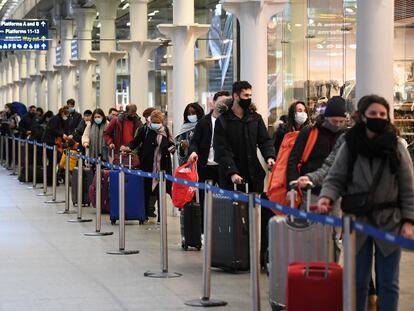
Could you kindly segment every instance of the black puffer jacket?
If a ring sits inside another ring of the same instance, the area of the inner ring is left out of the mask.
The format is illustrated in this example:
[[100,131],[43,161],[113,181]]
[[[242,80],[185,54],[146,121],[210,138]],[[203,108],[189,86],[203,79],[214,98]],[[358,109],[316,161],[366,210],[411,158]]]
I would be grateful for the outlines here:
[[233,189],[231,178],[232,174],[237,174],[244,178],[249,184],[250,191],[261,192],[263,191],[265,172],[257,156],[257,148],[259,148],[262,155],[266,160],[270,158],[275,158],[275,153],[271,138],[269,136],[264,122],[261,116],[253,110],[249,110],[242,119],[238,118],[231,109],[221,115],[215,125],[214,140],[215,160],[220,166],[220,186],[227,189]]
[[[322,167],[325,160],[331,152],[338,138],[345,130],[334,133],[323,126],[323,121],[320,121],[313,126],[307,126],[301,130],[289,157],[287,167],[287,186],[291,182],[306,174],[313,172]],[[311,130],[313,127],[317,127],[318,131],[318,136],[314,146],[307,162],[302,165],[301,173],[298,172],[297,166],[301,159]],[[318,195],[320,191],[321,187],[315,187],[312,192],[313,193]]]
[[55,138],[60,137],[64,138],[63,137],[64,134],[66,134],[64,130],[64,122],[61,116],[59,115],[54,115],[50,120],[47,125],[46,129],[43,135],[42,141],[49,145],[54,145],[55,143]]

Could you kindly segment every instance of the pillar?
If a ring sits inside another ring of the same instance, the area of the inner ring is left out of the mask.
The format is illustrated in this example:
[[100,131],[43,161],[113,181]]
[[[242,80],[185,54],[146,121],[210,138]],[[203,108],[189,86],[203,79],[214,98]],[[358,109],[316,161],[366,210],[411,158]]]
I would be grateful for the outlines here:
[[27,75],[26,79],[27,91],[27,104],[28,106],[33,105],[35,105],[36,91],[34,77],[36,73],[35,62],[36,61],[35,56],[35,52],[31,51],[30,52],[26,52],[26,61]]
[[173,107],[169,107],[169,114],[173,112],[173,124],[176,126],[172,129],[175,136],[182,124],[182,114],[187,104],[195,100],[195,86],[194,63],[194,47],[196,39],[209,31],[209,25],[199,24],[194,24],[194,0],[173,0],[173,24],[162,24],[158,25],[159,31],[172,39],[173,45],[173,79],[174,83],[173,98]]
[[253,102],[257,105],[258,111],[267,125],[268,115],[268,99],[267,74],[268,70],[267,57],[267,26],[269,21],[272,16],[282,11],[287,0],[221,0],[224,9],[233,14],[238,18],[240,25],[240,79],[249,81],[253,88]]
[[17,57],[19,64],[19,99],[21,103],[27,104],[27,87],[26,82],[27,72],[26,53],[24,52],[19,52],[17,53]]
[[10,56],[12,71],[12,91],[13,101],[19,101],[19,90],[18,86],[19,78],[19,65],[18,60],[15,54],[14,54]]
[[96,60],[91,57],[90,53],[92,50],[92,33],[93,25],[96,15],[96,9],[76,8],[74,11],[74,16],[76,20],[77,29],[78,51],[78,59],[74,60],[72,58],[71,63],[77,66],[79,73],[78,100],[81,111],[88,109],[93,111],[95,108],[95,99],[94,101],[95,94],[92,87],[92,76],[95,68]]
[[13,100],[13,80],[12,69],[11,58],[11,54],[9,54],[7,58],[7,65],[6,69],[7,75],[7,102],[12,102]]
[[161,42],[158,40],[148,40],[148,31],[147,14],[148,0],[130,0],[130,40],[126,41],[120,41],[120,47],[129,52],[130,66],[130,102],[137,105],[139,115],[148,107],[148,69],[149,71],[148,62],[151,52],[159,46]]
[[60,29],[60,36],[61,54],[62,64],[55,66],[55,69],[59,70],[61,77],[61,102],[65,104],[68,99],[72,98],[76,100],[75,74],[74,67],[70,62],[72,50],[72,45],[71,47],[73,36],[74,24],[73,20],[61,20]]
[[356,103],[363,95],[376,94],[385,97],[391,105],[393,102],[393,70],[394,26],[394,0],[358,0],[357,19],[358,26],[357,31],[356,70]]
[[115,22],[117,9],[120,2],[119,0],[96,0],[95,4],[99,13],[99,20],[101,25],[100,30],[100,52],[91,52],[90,55],[99,61],[100,73],[99,107],[106,113],[108,112],[109,108],[114,107],[116,103],[116,84],[117,80],[116,69],[116,64],[117,60],[123,57],[125,53],[116,50],[116,35]]
[[47,52],[47,56],[46,69],[45,71],[41,71],[41,74],[45,75],[47,83],[46,82],[47,88],[47,110],[51,110],[52,112],[57,113],[60,106],[59,98],[58,93],[58,86],[59,72],[55,69],[56,61],[56,53],[57,41],[56,34],[53,30],[49,30],[49,37],[50,39],[49,44],[49,48]]
[[35,69],[36,71],[34,77],[36,93],[36,103],[35,105],[44,109],[45,110],[47,109],[46,96],[46,80],[43,74],[42,74],[46,69],[46,51],[37,51],[35,55],[35,62],[36,64]]

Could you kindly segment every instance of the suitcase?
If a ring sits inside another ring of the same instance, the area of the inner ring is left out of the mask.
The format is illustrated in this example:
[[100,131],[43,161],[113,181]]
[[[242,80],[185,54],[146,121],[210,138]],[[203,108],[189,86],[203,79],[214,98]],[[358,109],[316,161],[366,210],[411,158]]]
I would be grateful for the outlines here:
[[[102,170],[101,173],[101,212],[104,213],[108,214],[110,213],[109,192],[109,179],[110,171],[108,170]],[[93,207],[96,207],[96,173],[93,179],[93,181],[89,188],[89,199]]]
[[196,195],[196,201],[192,201],[186,204],[181,211],[180,220],[181,233],[182,241],[182,247],[186,252],[188,249],[188,247],[193,247],[200,251],[202,246],[201,237],[201,209],[199,201],[199,193],[197,190]]
[[[314,261],[332,260],[334,253],[334,243],[332,227],[321,224],[311,223],[299,218],[294,219],[287,216],[274,216],[270,219],[269,226],[269,250],[268,254],[269,258],[269,263],[268,267],[269,275],[269,300],[272,310],[286,310],[286,290],[288,267],[290,263],[307,260]],[[307,241],[310,247],[303,247]],[[310,196],[310,187],[307,192]],[[295,299],[298,299],[298,294]]]
[[342,267],[335,263],[330,263],[326,262],[296,262],[289,265],[288,270],[286,311],[299,311],[313,309],[320,311],[342,311]]
[[[89,188],[92,183],[93,179],[93,172],[90,168],[86,167],[82,167],[82,205],[85,205],[90,206],[89,193]],[[71,184],[71,193],[73,205],[76,206],[78,202],[78,167],[75,167],[72,173]]]
[[[43,166],[39,164],[36,168],[36,184],[41,185],[39,184],[43,184]],[[52,181],[53,176],[52,167],[48,165],[47,170],[47,185],[51,187],[53,179]],[[28,183],[33,182],[33,165],[29,163],[28,178]],[[25,167],[23,166],[22,165],[21,170],[18,179],[21,182],[26,182],[25,177]]]
[[[145,220],[145,213],[144,182],[143,177],[129,174],[125,174],[125,220],[138,220],[142,224]],[[119,171],[110,171],[109,184],[110,219],[113,225],[119,218]]]
[[249,237],[248,204],[243,202],[235,202],[231,199],[227,197],[218,195],[213,195],[213,203],[212,244],[212,249],[211,266],[232,272],[249,270],[250,261],[249,246]]

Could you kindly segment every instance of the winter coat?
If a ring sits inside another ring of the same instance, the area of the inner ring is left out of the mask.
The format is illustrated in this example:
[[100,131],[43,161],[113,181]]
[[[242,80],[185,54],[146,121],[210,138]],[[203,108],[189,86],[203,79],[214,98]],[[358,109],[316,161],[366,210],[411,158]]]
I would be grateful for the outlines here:
[[[344,132],[341,131],[334,133],[324,127],[321,122],[319,122],[313,126],[318,128],[318,136],[314,146],[310,154],[307,162],[303,163],[300,174],[298,171],[297,166],[302,157],[312,126],[307,126],[301,130],[289,157],[287,167],[287,186],[292,181],[297,180],[299,177],[315,171],[322,167],[323,163],[333,149],[337,139]],[[312,191],[312,193],[318,195],[320,191],[320,187],[315,187]]]
[[287,132],[287,125],[285,124],[280,124],[276,130],[273,136],[273,140],[275,151],[275,155],[277,159],[277,157],[278,153],[283,140],[285,135]]
[[215,153],[215,161],[219,164],[220,186],[227,189],[234,189],[230,178],[234,174],[238,174],[248,182],[250,191],[263,192],[264,179],[266,174],[257,156],[257,148],[259,148],[264,159],[275,158],[275,153],[273,144],[261,115],[252,110],[247,111],[242,119],[238,118],[231,109],[223,113],[216,122],[215,127],[213,144]]
[[55,144],[55,140],[58,136],[59,137],[63,138],[63,135],[66,134],[64,130],[64,121],[60,115],[54,115],[49,121],[46,127],[46,129],[43,135],[42,141],[49,145],[53,145]]
[[[210,151],[212,135],[212,113],[209,114],[200,119],[195,127],[194,134],[191,140],[188,153],[189,155],[193,152],[196,152],[198,155],[198,167],[202,168],[206,167]],[[217,119],[216,122],[217,125]]]
[[[125,116],[124,112],[117,117],[112,119],[108,126],[106,128],[104,132],[104,139],[107,146],[111,144],[115,144],[115,153],[119,152],[120,148],[122,144],[123,134],[123,123]],[[141,121],[139,116],[136,116],[133,121],[134,121],[134,126],[132,135],[134,135],[137,129],[142,127],[143,125]]]
[[26,139],[27,135],[26,133],[29,131],[32,131],[36,121],[36,116],[29,113],[22,117],[22,118],[20,122],[19,121],[19,126],[18,128],[20,133],[20,137],[24,139],[25,137]]
[[[86,142],[89,146],[91,149],[91,145],[93,146],[98,145],[97,141],[98,137],[91,136],[91,127],[94,126],[101,126],[105,127],[110,123],[106,121],[105,124],[98,125],[95,123],[89,123],[87,124],[82,136],[81,139],[82,147]],[[100,154],[103,160],[107,160],[107,152],[103,136],[102,137],[102,146],[101,150],[96,151],[96,150],[91,151],[93,150],[90,149],[89,156],[97,158]]]
[[[401,141],[399,140],[397,150],[400,160],[397,174],[392,174],[388,160],[385,164],[384,169],[373,196],[374,211],[371,213],[372,217],[362,216],[357,217],[357,221],[370,224],[377,228],[399,235],[402,223],[402,219],[414,222],[414,179],[412,159]],[[323,184],[320,196],[329,198],[334,201],[343,195],[369,192],[373,179],[381,164],[381,158],[373,158],[371,164],[369,158],[358,155],[355,161],[353,169],[352,180],[348,179],[349,152],[346,141],[340,148],[336,158]],[[385,256],[389,255],[399,248],[398,245],[389,243],[381,240],[375,240],[381,251]],[[385,202],[398,202],[398,207],[394,208],[379,209],[375,209],[375,204],[387,203]],[[367,236],[357,231],[357,249],[359,250],[366,240]]]
[[327,158],[325,160],[320,168],[312,172],[306,174],[310,179],[314,185],[319,187],[322,186],[323,182],[335,160],[337,154],[340,148],[345,141],[345,134],[342,134],[337,140],[331,152]]
[[64,130],[67,135],[75,135],[75,131],[78,126],[83,119],[81,114],[75,111],[71,113],[70,113],[67,120],[64,121]]

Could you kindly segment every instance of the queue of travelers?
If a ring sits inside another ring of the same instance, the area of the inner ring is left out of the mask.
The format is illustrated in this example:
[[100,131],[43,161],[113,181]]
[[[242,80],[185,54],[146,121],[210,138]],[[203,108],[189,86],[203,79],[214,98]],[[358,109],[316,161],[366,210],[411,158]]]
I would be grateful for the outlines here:
[[[19,137],[61,147],[60,152],[67,145],[88,149],[91,157],[111,160],[112,154],[128,153],[132,152],[138,156],[141,170],[156,173],[163,171],[173,174],[173,154],[177,155],[179,165],[189,162],[196,163],[200,182],[210,180],[222,188],[232,190],[236,184],[238,191],[245,191],[244,185],[248,183],[250,192],[264,193],[266,173],[278,164],[286,136],[295,132],[297,136],[286,159],[285,170],[286,194],[290,194],[289,182],[298,181],[298,187],[304,189],[311,181],[314,186],[310,203],[317,205],[317,212],[327,213],[332,205],[335,215],[352,214],[360,221],[380,229],[409,238],[413,238],[414,210],[414,180],[412,160],[396,129],[391,122],[389,102],[377,95],[367,95],[359,100],[356,111],[352,116],[347,112],[345,99],[337,95],[320,103],[313,98],[310,109],[306,102],[299,100],[292,103],[273,136],[269,136],[265,122],[252,101],[254,89],[247,81],[238,81],[233,84],[231,92],[218,91],[205,111],[197,102],[189,103],[183,112],[183,123],[173,134],[166,124],[166,115],[158,109],[148,107],[139,117],[136,105],[130,104],[121,112],[112,107],[106,114],[102,109],[86,110],[81,114],[76,111],[74,99],[70,99],[55,115],[50,111],[45,112],[39,107],[29,106],[27,114],[22,114],[19,106],[14,103],[7,103],[0,115],[2,134]],[[369,301],[381,310],[397,310],[399,290],[399,267],[401,255],[401,247],[357,234],[357,310],[366,310]],[[159,216],[154,204],[158,199],[158,180],[145,179],[144,187],[146,219]],[[262,216],[262,251],[267,249],[267,224],[273,214],[264,212]],[[379,300],[372,302],[368,297],[373,288],[372,267],[375,256],[375,293]],[[369,193],[370,200],[364,204],[359,204],[358,198]],[[305,195],[299,208],[304,209],[307,203]],[[260,260],[263,267],[266,263],[264,251]],[[167,181],[167,193],[171,195],[171,183]],[[200,201],[202,210],[204,192],[200,191]],[[48,161],[52,160],[53,154],[48,150]],[[309,153],[304,161],[303,156],[305,149]]]

